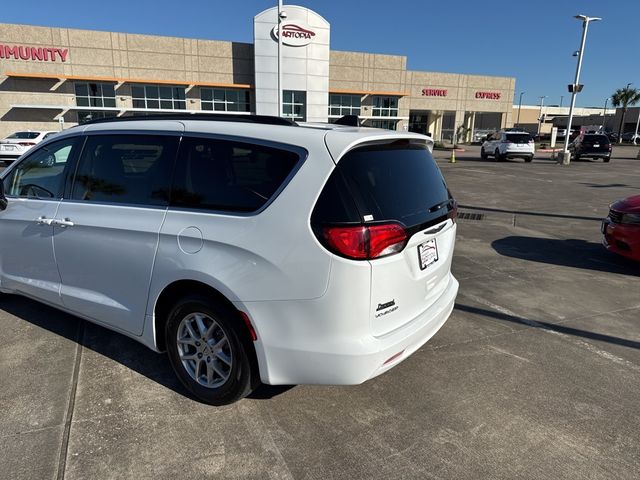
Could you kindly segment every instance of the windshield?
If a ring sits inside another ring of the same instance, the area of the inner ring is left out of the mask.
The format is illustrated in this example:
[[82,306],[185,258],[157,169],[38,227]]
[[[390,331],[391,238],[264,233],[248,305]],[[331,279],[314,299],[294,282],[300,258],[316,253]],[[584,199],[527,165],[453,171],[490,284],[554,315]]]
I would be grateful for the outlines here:
[[39,132],[16,132],[5,138],[10,139],[34,139],[38,137],[39,136]]

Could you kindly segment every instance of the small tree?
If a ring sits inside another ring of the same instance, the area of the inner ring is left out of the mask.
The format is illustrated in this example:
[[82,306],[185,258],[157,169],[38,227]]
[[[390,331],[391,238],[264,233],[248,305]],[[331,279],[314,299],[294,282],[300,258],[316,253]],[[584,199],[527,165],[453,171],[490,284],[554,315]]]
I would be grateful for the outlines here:
[[622,107],[622,114],[618,131],[618,143],[622,143],[622,131],[627,110],[629,106],[633,106],[640,101],[640,90],[628,86],[624,88],[618,89],[612,94],[612,103],[614,107]]

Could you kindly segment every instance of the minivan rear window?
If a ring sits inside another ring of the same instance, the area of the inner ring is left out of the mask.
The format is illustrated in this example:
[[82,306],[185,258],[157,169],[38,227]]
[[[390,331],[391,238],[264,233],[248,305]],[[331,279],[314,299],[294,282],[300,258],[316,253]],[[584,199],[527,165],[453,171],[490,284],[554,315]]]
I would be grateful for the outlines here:
[[[408,227],[423,225],[447,214],[451,198],[443,177],[425,144],[410,143],[406,141],[397,141],[389,144],[377,144],[357,148],[347,153],[339,162],[333,175],[340,175],[352,197],[360,216],[359,221],[375,222],[382,221],[397,221]],[[342,183],[331,178],[321,196],[314,212],[314,222],[326,221],[332,223],[340,219],[335,211],[332,216],[328,214],[331,198],[333,203],[340,206],[345,222],[354,221],[352,203],[346,199],[336,202],[336,194],[326,194]]]
[[527,143],[529,142],[531,138],[529,134],[522,134],[508,133],[506,134],[507,140],[508,140],[513,143]]

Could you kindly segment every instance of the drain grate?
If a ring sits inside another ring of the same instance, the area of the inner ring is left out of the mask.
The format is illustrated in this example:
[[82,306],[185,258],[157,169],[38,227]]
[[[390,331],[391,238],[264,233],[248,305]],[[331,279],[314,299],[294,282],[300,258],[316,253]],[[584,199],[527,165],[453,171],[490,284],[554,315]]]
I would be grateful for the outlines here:
[[458,213],[458,219],[461,220],[481,221],[485,218],[485,214],[479,213],[474,213],[460,212],[462,213]]

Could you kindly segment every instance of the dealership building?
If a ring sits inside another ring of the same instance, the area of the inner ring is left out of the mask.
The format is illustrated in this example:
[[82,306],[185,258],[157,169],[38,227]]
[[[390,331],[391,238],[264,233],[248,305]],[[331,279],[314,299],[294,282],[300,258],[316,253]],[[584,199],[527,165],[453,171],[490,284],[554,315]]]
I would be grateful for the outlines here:
[[[278,115],[278,43],[277,8],[271,8],[253,17],[254,43],[246,43],[9,24],[0,24],[0,136],[19,130],[57,130],[98,118],[156,113],[217,113]],[[330,50],[330,24],[318,14],[304,7],[285,5],[286,19],[282,23],[282,110],[284,115],[299,121],[332,122],[344,115],[357,114],[365,126],[430,133],[436,140],[450,140],[454,134],[469,140],[476,129],[496,129],[512,125],[515,78],[408,70],[406,56]]]

